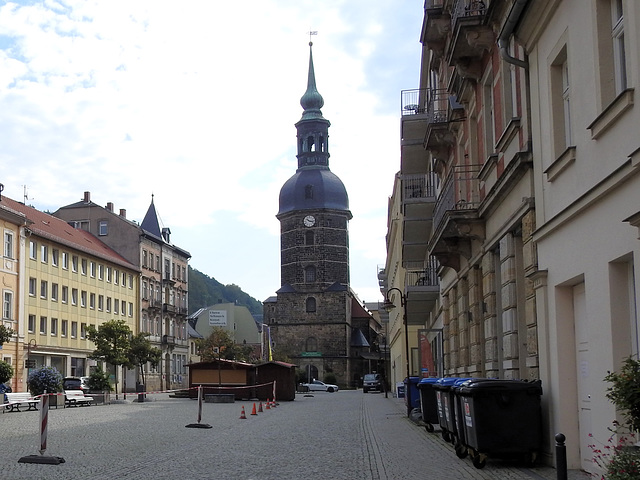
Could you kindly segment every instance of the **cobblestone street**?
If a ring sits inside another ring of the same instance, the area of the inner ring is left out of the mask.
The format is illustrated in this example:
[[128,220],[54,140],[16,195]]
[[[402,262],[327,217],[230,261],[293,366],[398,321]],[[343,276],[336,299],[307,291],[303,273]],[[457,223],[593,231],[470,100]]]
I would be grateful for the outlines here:
[[[108,405],[51,410],[49,416],[48,444],[47,455],[65,458],[61,465],[18,464],[20,457],[39,453],[39,411],[0,414],[2,479],[118,479],[123,478],[184,479],[346,479],[376,480],[425,478],[514,479],[556,479],[556,471],[548,467],[526,468],[504,462],[489,460],[485,469],[477,470],[469,460],[458,460],[452,447],[435,434],[430,434],[403,415],[403,401],[380,394],[364,394],[360,391],[342,391],[336,394],[318,393],[308,396],[298,394],[294,402],[283,402],[275,408],[251,416],[253,402],[238,402],[231,404],[203,404],[202,423],[211,424],[211,429],[184,428],[197,420],[197,404],[194,400],[169,398],[166,394],[154,395],[152,401],[144,403],[131,402],[135,396],[129,396],[127,401]],[[587,479],[588,475],[570,471],[570,479]],[[239,419],[243,405],[248,419]]]

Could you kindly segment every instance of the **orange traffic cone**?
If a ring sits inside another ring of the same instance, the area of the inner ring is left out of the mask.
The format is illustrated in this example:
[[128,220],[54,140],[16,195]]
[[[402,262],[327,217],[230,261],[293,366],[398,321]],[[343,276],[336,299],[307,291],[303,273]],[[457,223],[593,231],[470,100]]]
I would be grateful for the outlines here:
[[246,419],[247,418],[245,414],[245,409],[243,405],[242,407],[241,416],[238,418],[242,419]]
[[261,400],[259,404],[258,411],[259,413],[263,413],[263,406]]
[[266,408],[267,410],[270,409],[270,403],[269,399],[267,399],[266,404]]
[[253,403],[253,407],[251,415],[257,415],[256,409],[256,405],[257,404]]

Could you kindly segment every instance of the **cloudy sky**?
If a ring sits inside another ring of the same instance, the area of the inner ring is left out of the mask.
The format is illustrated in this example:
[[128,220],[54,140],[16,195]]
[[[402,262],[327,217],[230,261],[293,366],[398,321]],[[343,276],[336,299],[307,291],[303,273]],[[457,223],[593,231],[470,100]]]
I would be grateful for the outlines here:
[[330,121],[330,168],[347,186],[353,218],[350,223],[351,285],[362,301],[382,300],[377,285],[377,265],[384,265],[387,204],[399,162],[400,91],[418,87],[423,0],[250,0],[225,2],[213,0],[44,0],[0,2],[0,182],[5,185],[4,195],[46,211],[78,201],[87,190],[98,205],[113,201],[115,210],[126,209],[128,219],[141,221],[153,197],[163,225],[172,229],[172,242],[191,253],[191,266],[227,285],[233,283],[260,301],[273,294],[280,287],[278,201],[279,189],[296,170],[295,125],[302,113],[299,101],[306,88],[310,31],[319,32],[312,39],[317,86],[324,99],[323,116]]

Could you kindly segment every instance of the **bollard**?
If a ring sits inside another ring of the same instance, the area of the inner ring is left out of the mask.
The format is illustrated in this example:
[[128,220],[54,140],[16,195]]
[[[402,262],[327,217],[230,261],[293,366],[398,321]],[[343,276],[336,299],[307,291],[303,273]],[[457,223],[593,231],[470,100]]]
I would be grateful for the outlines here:
[[198,406],[197,423],[188,424],[184,427],[188,428],[203,428],[208,429],[213,427],[209,424],[201,423],[202,415],[203,391],[202,385],[198,385],[198,396],[197,398],[198,402]]
[[567,468],[567,464],[566,449],[565,443],[566,437],[561,432],[555,435],[556,444],[555,446],[556,458],[556,462],[557,480],[568,480]]
[[32,455],[21,457],[18,461],[18,463],[24,463],[45,464],[58,465],[65,462],[64,458],[44,455],[47,449],[48,416],[49,410],[49,396],[46,390],[40,397],[40,447],[39,451],[40,455]]

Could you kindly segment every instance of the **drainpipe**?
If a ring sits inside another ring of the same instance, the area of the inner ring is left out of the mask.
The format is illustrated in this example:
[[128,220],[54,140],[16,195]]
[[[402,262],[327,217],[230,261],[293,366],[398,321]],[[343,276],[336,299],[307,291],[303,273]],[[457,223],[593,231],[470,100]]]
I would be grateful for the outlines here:
[[509,45],[509,40],[512,35],[516,25],[520,19],[521,16],[524,9],[528,3],[528,0],[516,0],[510,12],[506,22],[499,37],[498,42],[501,57],[507,62],[528,70],[528,62],[524,60],[521,60],[510,55],[508,51]]

